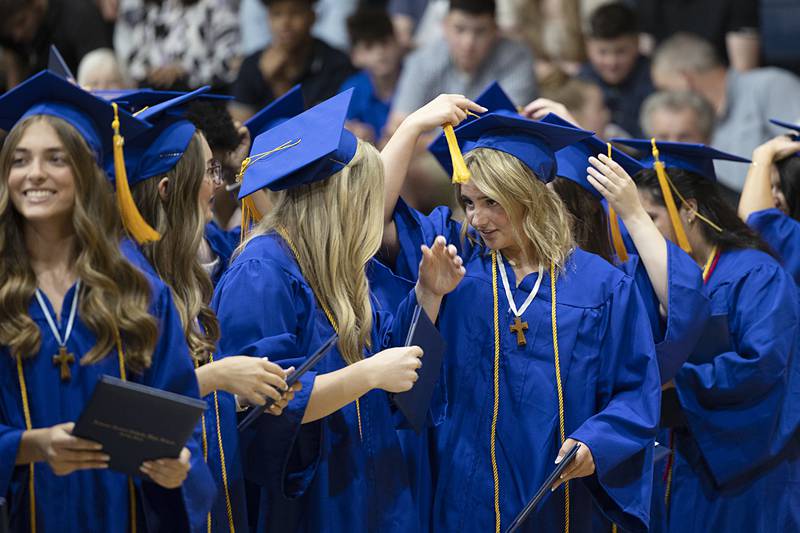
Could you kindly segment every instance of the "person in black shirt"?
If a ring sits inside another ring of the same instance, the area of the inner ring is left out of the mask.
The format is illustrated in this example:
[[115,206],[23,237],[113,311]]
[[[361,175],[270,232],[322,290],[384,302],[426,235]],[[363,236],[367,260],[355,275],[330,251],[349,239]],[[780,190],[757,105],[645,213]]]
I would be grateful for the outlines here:
[[93,0],[0,0],[0,46],[3,52],[5,79],[0,82],[6,88],[11,88],[33,74],[47,67],[50,44],[56,45],[72,71],[76,72],[83,56],[97,48],[110,48],[112,44],[108,28]]
[[233,90],[236,101],[230,108],[236,120],[243,121],[284,93],[297,83],[301,83],[306,106],[312,106],[336,94],[344,81],[355,71],[347,55],[333,48],[324,42],[312,36],[311,29],[315,21],[314,0],[262,0],[268,10],[270,30],[272,41],[266,48],[247,57],[243,62]]
[[595,10],[590,17],[588,34],[586,40],[586,51],[589,62],[582,67],[579,77],[593,82],[599,85],[603,91],[606,105],[611,111],[613,123],[620,127],[631,136],[638,137],[641,133],[639,126],[639,109],[645,98],[655,90],[651,81],[649,60],[639,53],[639,32],[636,14],[630,7],[620,2],[603,5]]

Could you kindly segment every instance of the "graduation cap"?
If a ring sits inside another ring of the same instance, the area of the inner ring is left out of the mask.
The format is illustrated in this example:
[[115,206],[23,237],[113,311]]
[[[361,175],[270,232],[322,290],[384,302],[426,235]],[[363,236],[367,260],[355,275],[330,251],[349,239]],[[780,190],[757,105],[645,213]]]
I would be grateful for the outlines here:
[[[98,91],[98,93],[106,98],[119,104],[132,113],[138,114],[150,108],[169,101],[194,93],[188,93],[176,91],[163,91],[146,88],[146,89],[123,90],[117,91]],[[233,100],[233,96],[213,94],[208,92],[209,86],[201,87],[202,92],[192,97],[191,100],[203,100],[223,102]]]
[[56,46],[51,44],[49,51],[48,65],[47,69],[54,74],[74,84],[77,83],[77,79],[68,66]]
[[265,107],[244,123],[253,138],[287,120],[302,113],[305,109],[305,105],[300,83],[289,91]]
[[[556,151],[557,175],[574,182],[589,192],[599,200],[602,200],[602,195],[587,180],[587,167],[589,157],[604,153],[621,166],[631,177],[645,167],[638,161],[612,146],[595,135],[593,135]],[[622,238],[618,220],[614,209],[609,206],[609,219],[611,240],[618,258],[623,262],[627,261],[628,255]],[[549,113],[540,121],[568,127],[576,127],[575,125],[553,113]]]
[[86,141],[94,154],[99,166],[122,172],[117,184],[117,201],[123,222],[129,233],[139,242],[158,240],[159,236],[144,220],[136,209],[125,176],[122,131],[130,140],[145,135],[150,128],[150,124],[119,110],[117,106],[93,95],[61,77],[48,71],[43,71],[27,80],[0,97],[0,128],[9,130],[20,120],[32,115],[45,115],[57,117],[72,125]]
[[[527,119],[513,111],[502,109],[485,114],[455,129],[454,133],[458,140],[453,150],[452,141],[447,141],[447,135],[438,137],[428,148],[446,170],[454,174],[454,183],[463,183],[463,172],[459,172],[457,167],[464,164],[462,158],[460,163],[455,159],[463,153],[479,148],[490,148],[510,154],[521,161],[541,180],[546,183],[555,177],[556,169],[555,152],[564,147],[590,137],[592,132],[576,128]],[[451,145],[449,150],[444,149],[444,143]]]
[[243,163],[239,177],[242,183],[239,195],[240,200],[265,187],[275,191],[323,180],[342,170],[355,156],[358,140],[344,127],[353,92],[351,88],[257,136],[254,140],[250,155]]
[[[638,139],[614,139],[615,142],[652,154],[640,160],[646,167],[655,169],[664,200],[667,209],[680,247],[688,253],[692,250],[681,221],[672,193],[674,191],[685,207],[692,209],[671,181],[666,171],[666,167],[683,169],[716,183],[717,179],[714,167],[713,160],[721,160],[750,163],[750,160],[726,153],[702,144],[673,142]],[[717,225],[696,211],[693,212],[696,216],[718,231],[723,231]]]
[[[157,96],[162,101],[138,113],[136,117],[152,124],[152,128],[144,134],[126,143],[126,153],[125,164],[128,183],[132,186],[152,177],[164,175],[172,169],[182,157],[196,131],[196,126],[185,117],[186,106],[197,99],[205,96],[211,87],[205,86],[188,93],[176,93],[180,96],[164,100],[162,95]],[[116,178],[115,169],[107,168],[110,178]],[[151,91],[155,93],[161,93],[161,91]],[[149,93],[147,99],[152,97]]]
[[[787,122],[776,119],[770,119],[770,122],[776,125],[793,131],[791,135],[792,140],[796,141],[800,140],[800,125]],[[795,156],[800,158],[800,151]]]

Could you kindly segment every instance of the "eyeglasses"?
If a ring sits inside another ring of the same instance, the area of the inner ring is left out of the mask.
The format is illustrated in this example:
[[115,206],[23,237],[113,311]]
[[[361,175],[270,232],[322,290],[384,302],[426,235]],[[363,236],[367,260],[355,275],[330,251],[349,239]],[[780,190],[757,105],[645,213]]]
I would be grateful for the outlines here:
[[205,172],[205,176],[211,179],[214,185],[219,186],[223,185],[222,174],[222,164],[218,160],[212,159],[209,164]]

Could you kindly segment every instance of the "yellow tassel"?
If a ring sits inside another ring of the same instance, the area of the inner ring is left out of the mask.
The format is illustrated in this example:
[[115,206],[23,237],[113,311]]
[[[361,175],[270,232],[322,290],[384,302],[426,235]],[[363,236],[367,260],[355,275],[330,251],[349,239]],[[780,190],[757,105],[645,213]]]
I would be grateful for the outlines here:
[[457,184],[467,183],[471,178],[471,174],[466,165],[455,135],[453,125],[447,124],[443,126],[453,166],[452,183]]
[[664,200],[679,246],[687,253],[691,253],[692,249],[687,237],[675,203],[669,183],[664,164],[659,159],[659,151],[656,145],[655,137],[652,140],[652,153],[655,160],[654,167],[657,175]]
[[261,219],[262,215],[255,205],[253,198],[249,196],[242,199],[241,211],[242,215],[241,224],[240,243],[243,243],[246,239],[252,226],[258,223]]
[[[609,204],[609,216],[610,230],[612,241],[616,254],[620,261],[624,263],[628,261],[628,254],[623,241],[617,216],[614,209]],[[611,143],[607,143],[607,154],[609,159],[613,161]]]
[[124,139],[120,134],[120,127],[117,103],[112,103],[114,118],[112,126],[114,132],[113,141],[113,152],[116,183],[116,197],[124,227],[139,245],[160,240],[160,234],[147,223],[139,212],[132,197],[127,177],[123,151]]

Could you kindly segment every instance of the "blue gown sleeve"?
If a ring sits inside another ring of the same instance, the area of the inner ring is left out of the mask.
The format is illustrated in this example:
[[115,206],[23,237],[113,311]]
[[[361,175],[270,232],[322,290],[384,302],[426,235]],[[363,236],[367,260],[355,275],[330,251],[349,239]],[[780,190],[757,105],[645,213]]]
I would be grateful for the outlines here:
[[[0,495],[8,495],[15,468],[15,463],[18,452],[21,439],[24,430],[9,426],[0,424]],[[9,356],[6,352],[1,356]]]
[[598,412],[583,423],[570,437],[588,445],[593,455],[596,471],[594,475],[582,479],[605,514],[623,529],[631,531],[647,531],[652,486],[653,446],[659,419],[661,389],[653,341],[640,297],[630,278],[624,277],[615,288],[607,305],[607,319],[599,348],[602,362],[598,377],[597,402]]
[[757,231],[763,238],[781,258],[786,269],[800,286],[800,222],[786,215],[778,209],[773,208],[752,213],[748,218],[747,224]]
[[800,417],[800,412],[794,403],[800,393],[800,377],[795,359],[800,320],[795,285],[787,273],[776,264],[757,266],[730,286],[727,312],[729,328],[732,333],[729,351],[717,355],[707,362],[689,360],[675,377],[676,390],[691,432],[716,482],[721,485],[754,470],[781,451],[794,436]]
[[[309,305],[300,282],[272,261],[267,259],[243,261],[233,266],[226,274],[215,292],[212,304],[220,323],[221,337],[219,344],[219,357],[239,355],[265,357],[285,368],[292,366],[296,368],[324,341],[313,333],[314,308]],[[303,425],[302,421],[312,392],[316,374],[312,369],[301,378],[302,388],[280,417],[265,414],[240,435],[246,478],[262,486],[271,486],[280,482],[279,490],[288,498],[300,497],[310,485],[321,457],[322,425],[319,421]]]
[[651,325],[662,384],[669,382],[675,375],[691,354],[702,334],[711,312],[710,302],[703,289],[702,272],[692,258],[672,242],[667,241],[668,306],[666,320],[661,319],[660,304],[654,291],[643,262],[639,256],[631,255],[629,261],[622,265],[622,269],[632,277],[641,296]]
[[[141,482],[142,504],[148,531],[187,531],[200,532],[204,530],[206,518],[215,497],[215,483],[204,460],[200,440],[200,428],[199,423],[193,436],[185,445],[191,453],[191,466],[187,477],[180,489],[169,490],[147,481]],[[195,398],[199,398],[199,389],[180,319],[168,289],[162,285],[155,298],[155,314],[160,320],[160,337],[153,355],[151,366],[143,375],[143,382],[149,386]],[[185,514],[178,511],[185,510]]]

